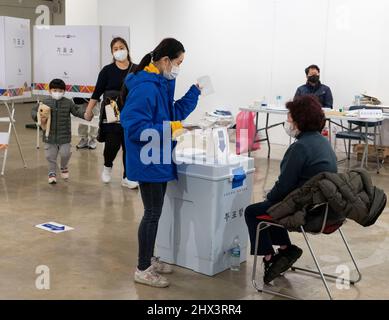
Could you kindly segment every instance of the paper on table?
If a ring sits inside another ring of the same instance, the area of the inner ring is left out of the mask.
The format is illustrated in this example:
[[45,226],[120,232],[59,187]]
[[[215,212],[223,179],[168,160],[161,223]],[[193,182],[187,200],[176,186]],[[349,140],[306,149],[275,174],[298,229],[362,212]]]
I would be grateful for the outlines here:
[[190,130],[200,129],[202,128],[198,125],[187,125],[183,127],[185,128],[183,129]]
[[196,124],[185,120],[180,123],[182,124],[184,129],[191,130],[196,129],[200,129],[200,126],[197,124]]
[[285,105],[281,105],[279,106],[270,104],[268,105],[263,107],[263,109],[276,110],[287,110]]
[[212,84],[210,77],[206,75],[207,76],[203,76],[197,79],[197,81],[199,85],[202,89],[201,90],[201,94],[204,96],[209,95],[214,93],[215,91]]

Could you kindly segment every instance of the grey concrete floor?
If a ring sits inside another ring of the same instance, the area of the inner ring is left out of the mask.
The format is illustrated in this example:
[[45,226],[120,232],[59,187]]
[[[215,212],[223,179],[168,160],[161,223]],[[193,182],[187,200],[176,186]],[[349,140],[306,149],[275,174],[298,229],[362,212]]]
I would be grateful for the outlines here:
[[[142,206],[138,192],[122,188],[120,184],[121,170],[120,157],[115,161],[112,184],[104,186],[100,180],[100,172],[103,165],[102,144],[94,151],[73,149],[70,169],[71,179],[66,183],[61,181],[55,186],[47,185],[47,167],[43,149],[37,150],[35,146],[36,131],[24,128],[26,123],[31,123],[30,114],[31,104],[19,104],[16,112],[17,128],[28,167],[24,169],[13,137],[11,142],[5,176],[0,178],[0,299],[234,299],[277,299],[273,296],[257,293],[251,285],[252,256],[242,265],[240,272],[225,271],[213,277],[208,277],[176,266],[173,274],[169,276],[172,285],[164,290],[133,284],[133,275],[137,260],[137,228],[142,216]],[[329,285],[336,299],[389,299],[389,211],[388,207],[374,226],[364,228],[352,222],[345,224],[344,229],[363,275],[362,281],[348,289],[338,289],[332,281]],[[266,147],[255,153],[256,168],[253,197],[253,202],[262,201],[263,190],[271,188],[279,172],[279,164],[286,147],[274,146],[271,160],[266,159]],[[298,273],[289,272],[274,283],[283,293],[293,293],[305,299],[327,299],[320,279]],[[338,234],[327,236],[310,236],[325,271],[334,273],[339,265],[350,265]],[[35,228],[36,223],[55,221],[74,227],[75,230],[59,234],[55,234]],[[36,267],[46,265],[50,270],[50,290],[40,290],[36,289]],[[389,166],[385,165],[379,176],[372,170],[373,183],[389,192]],[[301,234],[292,234],[292,240],[304,249],[304,253],[298,264],[302,266],[314,266]],[[0,117],[5,115],[3,106],[0,106]],[[0,125],[0,131],[6,131],[6,126]],[[73,145],[79,140],[74,136]]]

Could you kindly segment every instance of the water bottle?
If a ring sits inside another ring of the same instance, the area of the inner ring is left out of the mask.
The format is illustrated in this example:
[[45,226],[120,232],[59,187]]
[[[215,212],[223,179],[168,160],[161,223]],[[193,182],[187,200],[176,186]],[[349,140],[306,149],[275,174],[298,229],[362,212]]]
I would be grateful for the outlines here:
[[267,103],[266,98],[267,97],[263,96],[261,104],[261,107],[267,107]]
[[230,263],[230,270],[235,271],[239,271],[240,269],[240,241],[238,235],[233,241],[231,250],[230,251],[231,254],[230,259],[231,259]]
[[281,104],[282,102],[282,96],[278,95],[276,97],[276,107],[279,108],[283,105]]
[[355,99],[354,97],[355,101],[354,102],[356,106],[357,106],[361,105],[361,97],[359,95],[355,95]]

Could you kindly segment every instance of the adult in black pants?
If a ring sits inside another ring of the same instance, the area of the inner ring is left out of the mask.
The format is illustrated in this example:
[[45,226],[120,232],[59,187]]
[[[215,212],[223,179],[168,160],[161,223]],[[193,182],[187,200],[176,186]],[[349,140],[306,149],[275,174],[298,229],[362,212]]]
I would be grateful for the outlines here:
[[122,186],[133,189],[138,187],[138,182],[129,180],[127,178],[125,162],[126,157],[125,153],[124,134],[120,122],[108,123],[105,110],[105,106],[111,99],[116,101],[121,112],[123,106],[121,96],[121,92],[123,85],[124,78],[130,73],[134,71],[137,66],[130,59],[128,44],[124,39],[117,37],[112,40],[110,46],[114,62],[106,66],[100,71],[96,85],[86,111],[87,120],[91,120],[93,117],[92,109],[95,107],[101,96],[103,96],[103,100],[101,104],[99,131],[97,139],[100,142],[105,142],[104,153],[104,167],[102,171],[101,178],[104,183],[109,183],[111,180],[113,163],[121,147],[123,152],[123,171]]
[[[246,208],[245,217],[249,233],[251,245],[251,254],[255,254],[255,239],[257,227],[261,219],[265,219],[266,212],[270,207],[284,199],[292,191],[300,187],[311,178],[322,172],[337,172],[336,156],[328,140],[320,134],[325,118],[319,100],[313,94],[295,98],[292,102],[288,102],[286,106],[289,111],[287,120],[284,125],[286,133],[297,140],[288,148],[281,163],[281,171],[277,181],[263,202],[254,204]],[[291,243],[288,233],[285,229],[272,226],[260,232],[258,255],[264,255],[264,282],[268,283],[290,268],[302,254],[302,250]],[[280,246],[277,253],[273,250],[273,245]]]
[[[162,211],[167,182],[177,179],[177,171],[176,166],[171,157],[174,146],[174,138],[181,133],[183,127],[181,123],[196,107],[200,93],[198,86],[192,85],[188,92],[180,100],[174,100],[175,81],[184,58],[185,49],[181,43],[175,39],[167,38],[162,41],[154,50],[143,58],[134,74],[128,75],[125,82],[128,93],[121,116],[121,123],[125,132],[127,166],[132,170],[127,175],[129,179],[139,181],[144,210],[144,214],[138,230],[139,251],[138,256],[138,264],[133,281],[155,287],[168,287],[169,281],[160,273],[169,273],[173,271],[170,266],[159,261],[154,256],[154,249],[159,221]],[[150,149],[150,145],[155,147]]]

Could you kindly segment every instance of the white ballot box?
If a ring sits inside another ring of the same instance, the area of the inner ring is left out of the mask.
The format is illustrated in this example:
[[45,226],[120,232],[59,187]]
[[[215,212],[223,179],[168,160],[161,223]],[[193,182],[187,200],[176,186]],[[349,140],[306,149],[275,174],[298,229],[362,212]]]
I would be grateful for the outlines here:
[[168,184],[162,215],[159,224],[156,245],[156,252],[162,261],[191,269],[207,275],[214,275],[225,270],[230,267],[230,250],[234,239],[238,236],[240,240],[241,252],[241,262],[246,261],[246,251],[248,240],[248,233],[244,216],[244,210],[251,202],[254,168],[254,162],[252,158],[230,155],[228,163],[216,164],[206,160],[206,154],[188,155],[176,153],[177,160],[184,163],[178,165],[178,181],[173,181]]

